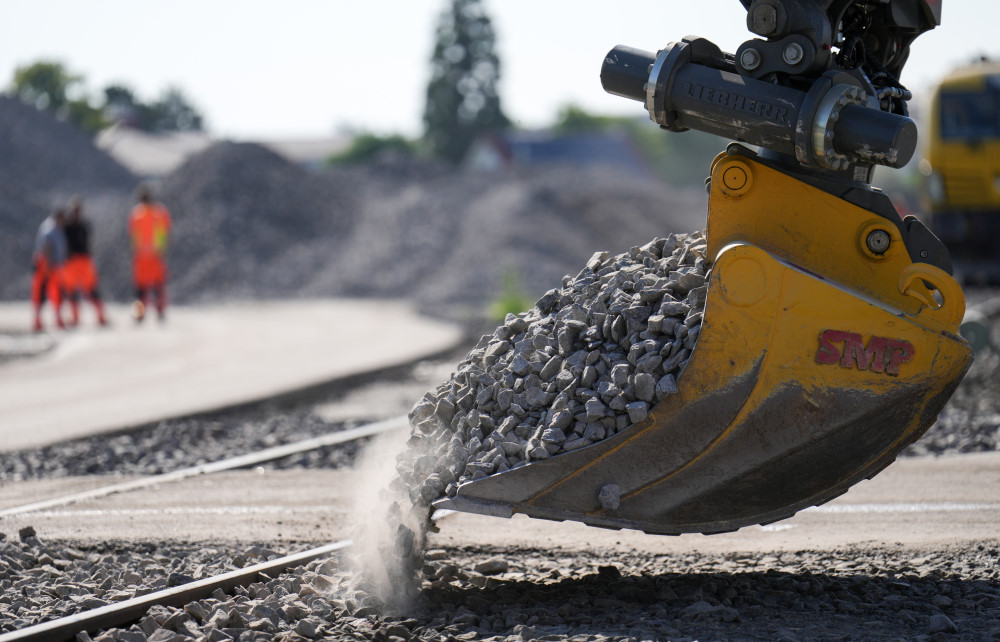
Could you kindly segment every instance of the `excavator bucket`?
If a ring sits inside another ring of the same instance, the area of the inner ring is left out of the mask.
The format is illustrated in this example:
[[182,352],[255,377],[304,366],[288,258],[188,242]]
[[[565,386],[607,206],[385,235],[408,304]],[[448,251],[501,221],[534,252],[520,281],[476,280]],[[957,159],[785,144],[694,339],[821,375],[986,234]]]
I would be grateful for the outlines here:
[[708,256],[714,261],[700,337],[673,394],[654,405],[646,419],[593,445],[459,485],[455,496],[436,500],[434,507],[508,517],[517,514],[664,534],[723,532],[778,520],[840,495],[858,481],[872,477],[929,428],[972,362],[972,351],[957,332],[966,306],[961,288],[943,269],[911,259],[905,242],[906,222],[877,214],[776,169],[739,146],[733,146],[713,164],[707,232]]

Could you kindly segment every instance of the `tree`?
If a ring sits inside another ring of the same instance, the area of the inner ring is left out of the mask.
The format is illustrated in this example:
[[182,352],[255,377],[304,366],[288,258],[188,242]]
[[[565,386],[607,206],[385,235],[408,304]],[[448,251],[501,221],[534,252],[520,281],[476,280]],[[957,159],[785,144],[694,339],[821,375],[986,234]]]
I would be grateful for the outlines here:
[[50,61],[40,61],[27,66],[18,67],[15,71],[11,88],[15,94],[25,102],[33,104],[40,109],[46,109],[57,110],[67,105],[69,101],[68,95],[71,90],[82,83],[82,76],[70,74],[61,63]]
[[160,98],[149,106],[152,113],[152,121],[150,130],[159,132],[168,131],[203,131],[203,119],[199,112],[191,105],[181,91],[175,87],[169,87],[163,93]]
[[562,134],[605,131],[615,127],[621,127],[625,120],[621,118],[608,116],[591,114],[578,106],[570,104],[561,108],[553,128],[556,133]]
[[344,151],[329,158],[327,162],[331,165],[347,165],[365,162],[387,155],[406,156],[412,156],[416,150],[415,145],[404,137],[396,134],[381,136],[370,133],[361,133],[356,136],[349,147]]
[[484,11],[481,0],[451,0],[451,5],[440,16],[436,32],[436,41],[432,58],[432,73],[427,89],[424,114],[425,138],[428,146],[433,154],[455,163],[460,162],[476,138],[503,129],[510,123],[502,112],[497,87],[500,74],[500,61],[495,52],[495,36],[490,19]]
[[121,84],[112,84],[104,87],[104,112],[112,122],[125,124],[131,127],[144,130],[150,129],[152,118],[149,107],[141,103],[136,97],[131,88]]
[[[40,61],[30,65],[18,67],[15,71],[11,89],[21,100],[33,104],[38,108],[52,111],[60,118],[71,121],[86,131],[94,133],[106,125],[101,110],[91,105],[83,87],[83,77],[69,72],[61,63],[52,61]],[[78,94],[77,98],[72,98],[73,94]]]
[[165,90],[159,99],[149,104],[144,103],[138,99],[130,88],[121,84],[112,84],[104,88],[105,103],[104,108],[109,118],[115,122],[120,122],[141,130],[151,132],[180,131],[203,131],[203,119],[199,112],[191,105],[180,90],[172,87]]
[[178,88],[168,87],[155,102],[145,103],[138,99],[130,88],[122,84],[110,84],[103,89],[103,105],[93,106],[86,94],[83,76],[70,73],[60,62],[41,61],[16,69],[10,90],[24,101],[54,112],[57,117],[71,121],[86,131],[94,133],[114,122],[122,122],[138,129],[151,132],[178,131],[203,131],[203,117]]

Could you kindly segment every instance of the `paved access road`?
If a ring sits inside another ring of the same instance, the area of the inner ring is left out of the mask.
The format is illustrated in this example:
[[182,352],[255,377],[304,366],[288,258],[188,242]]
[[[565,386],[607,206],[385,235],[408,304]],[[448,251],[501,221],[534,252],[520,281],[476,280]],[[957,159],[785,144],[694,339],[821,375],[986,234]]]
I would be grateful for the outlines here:
[[[328,300],[320,301],[265,302],[193,307],[173,306],[165,323],[149,318],[142,324],[134,324],[123,305],[109,308],[112,326],[98,329],[87,316],[79,329],[53,333],[57,347],[40,357],[0,362],[0,452],[27,448],[154,421],[234,405],[333,380],[410,362],[455,347],[464,339],[458,327],[417,315],[405,304],[367,300]],[[31,318],[28,304],[4,304],[0,306],[0,330],[26,329]]]

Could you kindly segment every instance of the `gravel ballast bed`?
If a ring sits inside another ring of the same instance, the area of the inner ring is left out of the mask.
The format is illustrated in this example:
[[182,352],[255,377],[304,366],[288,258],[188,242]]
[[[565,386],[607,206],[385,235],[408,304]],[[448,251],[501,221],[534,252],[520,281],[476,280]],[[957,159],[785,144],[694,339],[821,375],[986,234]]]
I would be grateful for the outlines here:
[[[930,551],[875,548],[766,553],[648,555],[641,552],[458,548],[428,550],[419,600],[406,614],[379,615],[375,601],[334,558],[317,561],[268,581],[175,608],[155,607],[135,626],[93,636],[99,640],[306,640],[310,639],[403,640],[487,640],[513,642],[524,640],[789,640],[1000,639],[1000,543],[993,541],[972,547]],[[22,541],[0,541],[0,631],[6,631],[286,554],[260,546],[237,548],[225,545],[145,544],[133,547],[111,545],[87,548],[67,543],[45,543],[31,534]]]
[[[356,427],[364,421],[327,422],[313,413],[311,408],[279,409],[263,408],[233,410],[200,417],[167,420],[141,429],[56,444],[49,446],[4,454],[0,461],[0,480],[22,480],[94,475],[156,475]],[[261,464],[264,468],[313,467],[338,467],[350,465],[361,442],[351,442],[316,450]]]

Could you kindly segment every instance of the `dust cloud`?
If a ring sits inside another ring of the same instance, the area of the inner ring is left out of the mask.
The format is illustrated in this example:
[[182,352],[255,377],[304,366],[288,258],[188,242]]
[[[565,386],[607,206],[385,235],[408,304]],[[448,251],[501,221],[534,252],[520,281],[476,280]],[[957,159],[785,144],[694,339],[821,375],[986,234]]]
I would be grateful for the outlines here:
[[346,565],[352,575],[350,585],[364,604],[385,612],[405,612],[412,606],[418,594],[419,583],[417,574],[423,563],[423,554],[430,513],[428,505],[414,505],[407,493],[396,469],[399,460],[417,456],[410,443],[408,429],[380,434],[360,452],[356,465],[361,480],[354,493],[355,501],[352,512],[358,522],[351,528],[355,545]]

